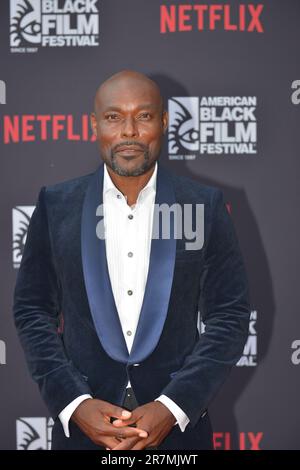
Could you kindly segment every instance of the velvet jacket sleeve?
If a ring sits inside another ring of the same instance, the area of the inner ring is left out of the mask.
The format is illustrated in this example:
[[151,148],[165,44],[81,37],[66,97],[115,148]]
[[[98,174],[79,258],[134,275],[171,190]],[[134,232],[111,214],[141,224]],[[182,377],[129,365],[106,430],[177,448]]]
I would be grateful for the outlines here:
[[186,356],[183,365],[176,375],[161,392],[174,401],[188,416],[193,427],[203,414],[234,366],[241,356],[248,334],[250,311],[247,278],[243,261],[233,223],[225,205],[222,192],[216,189],[211,203],[212,219],[204,254],[204,265],[201,277],[201,290],[199,303],[201,318],[205,326],[205,332],[201,334],[191,350],[190,354]]
[[32,378],[37,382],[42,396],[52,416],[56,418],[60,411],[79,395],[92,393],[87,383],[65,354],[63,343],[58,330],[61,307],[61,290],[55,267],[51,250],[45,201],[45,186],[40,191],[36,207],[30,220],[25,247],[15,287],[13,308],[15,324],[25,355]]

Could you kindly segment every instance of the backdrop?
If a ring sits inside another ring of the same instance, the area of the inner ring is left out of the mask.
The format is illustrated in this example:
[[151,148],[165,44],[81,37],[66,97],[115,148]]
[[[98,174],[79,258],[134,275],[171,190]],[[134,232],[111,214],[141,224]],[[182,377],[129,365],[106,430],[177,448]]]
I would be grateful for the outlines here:
[[121,69],[134,69],[150,75],[160,85],[170,116],[169,132],[165,139],[161,160],[171,171],[222,189],[238,234],[250,281],[252,315],[248,338],[243,355],[210,408],[216,449],[300,449],[299,372],[300,357],[299,276],[299,138],[300,92],[299,50],[300,38],[300,2],[296,0],[279,0],[243,2],[233,1],[103,0],[2,0],[0,7],[0,57],[1,253],[0,370],[1,389],[0,410],[0,449],[48,449],[51,437],[51,421],[36,386],[30,378],[12,320],[12,297],[29,221],[41,187],[89,173],[98,167],[100,160],[96,144],[92,140],[88,117],[92,109],[95,90],[102,81]]

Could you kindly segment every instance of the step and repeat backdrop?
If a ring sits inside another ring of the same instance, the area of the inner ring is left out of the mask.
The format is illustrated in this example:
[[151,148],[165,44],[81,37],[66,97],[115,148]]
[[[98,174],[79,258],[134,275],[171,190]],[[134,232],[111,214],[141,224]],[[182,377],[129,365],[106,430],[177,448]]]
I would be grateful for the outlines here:
[[35,384],[30,378],[12,319],[13,291],[26,237],[28,225],[41,187],[92,172],[101,160],[90,129],[89,114],[93,108],[94,93],[101,82],[119,70],[132,69],[147,74],[159,83],[169,114],[169,127],[160,158],[163,164],[173,172],[222,189],[237,231],[246,264],[250,285],[252,311],[248,338],[242,356],[210,408],[216,450],[300,449],[299,375],[300,371],[299,226],[300,74],[300,2],[296,0],[243,1],[99,0],[2,0],[0,6],[0,77],[1,237],[0,384],[0,448],[25,450],[50,449],[52,421]]

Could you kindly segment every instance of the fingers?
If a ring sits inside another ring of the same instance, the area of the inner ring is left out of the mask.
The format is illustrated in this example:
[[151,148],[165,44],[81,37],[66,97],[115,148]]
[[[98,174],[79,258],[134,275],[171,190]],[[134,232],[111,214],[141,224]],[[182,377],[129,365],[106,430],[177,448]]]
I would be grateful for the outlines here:
[[145,431],[139,428],[133,427],[122,427],[122,429],[114,427],[113,425],[103,423],[102,427],[101,425],[101,430],[105,435],[110,436],[122,438],[126,438],[130,437],[139,436],[140,438],[144,438],[148,437],[148,433]]
[[114,420],[112,424],[115,426],[120,427],[131,425],[136,423],[136,419],[132,418],[133,419],[124,419],[122,420],[118,419]]
[[131,449],[132,450],[141,450],[149,447],[149,442],[148,444],[145,440],[141,440],[135,444]]
[[125,439],[121,442],[115,446],[110,449],[112,450],[129,450],[131,449],[138,443],[140,439],[135,437],[132,438],[126,439]]
[[[114,426],[119,429],[123,429],[124,427],[129,426],[134,423],[136,423],[136,419],[130,419],[125,421],[116,419],[112,422],[113,426]],[[144,427],[143,427],[143,431],[145,431],[149,436],[149,429],[147,429]],[[142,428],[140,427],[139,427],[135,429],[137,429],[141,430]],[[140,424],[139,422],[140,426],[144,426]]]
[[108,415],[108,416],[117,418],[121,420],[131,418],[132,413],[130,411],[126,410],[121,407],[114,405],[113,405],[108,402],[102,402],[102,406],[101,409],[102,413]]
[[101,445],[104,446],[108,450],[115,447],[122,441],[115,438],[109,437],[106,438],[103,438],[102,441]]

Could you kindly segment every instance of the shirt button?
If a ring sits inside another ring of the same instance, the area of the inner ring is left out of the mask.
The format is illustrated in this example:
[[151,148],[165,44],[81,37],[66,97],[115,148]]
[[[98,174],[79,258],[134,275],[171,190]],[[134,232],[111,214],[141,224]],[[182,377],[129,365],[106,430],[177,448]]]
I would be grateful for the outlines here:
[[130,330],[125,333],[129,336],[133,335],[132,334],[132,332]]
[[119,194],[117,194],[117,198],[120,199],[121,199],[121,195]]
[[132,252],[128,252],[128,257],[132,257],[133,255],[133,253]]
[[128,217],[128,219],[132,220],[133,219],[133,215],[131,214],[129,214]]
[[131,290],[129,290],[127,291],[128,295],[132,295],[133,293],[133,291]]

